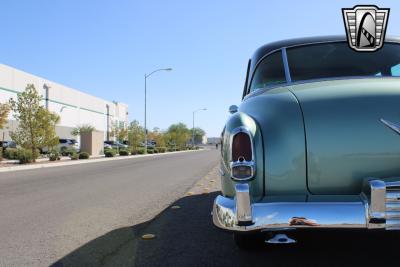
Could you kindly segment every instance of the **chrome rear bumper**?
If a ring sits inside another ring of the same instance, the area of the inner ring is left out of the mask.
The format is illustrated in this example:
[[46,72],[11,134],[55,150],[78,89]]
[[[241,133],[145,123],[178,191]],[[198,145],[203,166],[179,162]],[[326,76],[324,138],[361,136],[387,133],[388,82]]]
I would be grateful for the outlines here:
[[288,202],[254,203],[250,202],[249,188],[248,184],[235,184],[236,196],[234,199],[219,196],[215,199],[213,209],[213,221],[216,226],[226,230],[242,232],[249,231],[279,231],[302,228],[339,228],[372,229],[400,230],[400,181],[392,182],[386,182],[376,179],[367,181],[364,191],[360,196],[360,201],[346,202]]

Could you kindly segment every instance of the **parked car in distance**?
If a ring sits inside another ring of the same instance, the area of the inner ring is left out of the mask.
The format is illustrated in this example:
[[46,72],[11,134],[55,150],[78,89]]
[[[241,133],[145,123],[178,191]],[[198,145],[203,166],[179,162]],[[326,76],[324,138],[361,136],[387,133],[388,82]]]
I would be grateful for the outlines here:
[[0,147],[4,148],[2,149],[11,148],[17,148],[17,144],[13,141],[0,141]]
[[128,146],[130,146],[130,142],[127,140],[125,140],[121,143]]
[[108,145],[115,149],[128,148],[128,145],[123,144],[117,141],[104,141],[104,145]]
[[63,152],[64,151],[70,149],[72,149],[78,152],[80,148],[79,143],[74,139],[59,139],[59,143],[58,147],[59,151]]
[[[80,145],[78,141],[74,139],[59,138],[59,143],[55,149],[56,149],[61,152],[63,152],[67,150],[73,150],[77,152],[81,151],[80,150]],[[43,147],[40,151],[42,152],[40,153],[45,153],[49,152],[49,148],[47,147]]]
[[[156,146],[156,142],[153,140],[149,140],[147,143],[147,148],[155,148]],[[145,147],[145,142],[142,142],[138,145],[141,147]]]
[[296,230],[312,231],[318,229],[353,230],[400,230],[400,148],[400,39],[386,37],[384,46],[376,52],[363,53],[354,51],[349,47],[345,37],[334,36],[296,39],[277,42],[265,45],[258,49],[248,63],[245,85],[241,105],[229,108],[231,114],[222,132],[221,165],[222,194],[216,197],[213,207],[213,222],[217,227],[233,232],[235,243],[242,248],[250,248],[261,234],[267,236],[266,243],[292,243],[296,241],[288,236]]

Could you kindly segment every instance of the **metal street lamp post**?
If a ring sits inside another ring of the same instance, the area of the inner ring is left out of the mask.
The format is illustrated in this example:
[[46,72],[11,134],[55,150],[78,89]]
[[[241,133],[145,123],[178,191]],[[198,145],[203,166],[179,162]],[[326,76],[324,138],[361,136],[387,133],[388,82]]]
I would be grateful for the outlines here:
[[195,113],[199,111],[205,111],[208,109],[206,108],[201,108],[203,109],[198,109],[194,111],[193,112],[193,121],[192,119],[193,124],[192,127],[193,125],[192,130],[192,144],[193,148],[195,145],[194,141],[195,137]]
[[153,74],[159,71],[172,71],[172,68],[164,68],[162,69],[158,69],[153,71],[149,74],[145,74],[144,79],[145,77],[145,91],[144,116],[144,123],[145,145],[145,154],[147,154],[147,78],[151,76]]

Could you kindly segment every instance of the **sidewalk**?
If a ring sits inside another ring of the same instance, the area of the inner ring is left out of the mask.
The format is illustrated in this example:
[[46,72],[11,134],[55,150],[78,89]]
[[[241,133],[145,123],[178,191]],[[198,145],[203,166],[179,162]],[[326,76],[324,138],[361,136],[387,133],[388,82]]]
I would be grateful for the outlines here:
[[23,165],[18,165],[18,160],[4,160],[0,162],[1,163],[6,163],[17,164],[14,166],[6,166],[0,167],[0,173],[6,172],[35,169],[56,167],[61,166],[67,166],[72,165],[92,163],[96,163],[106,161],[130,159],[148,157],[160,156],[173,154],[180,153],[187,153],[191,152],[202,151],[202,150],[190,150],[170,152],[153,154],[134,155],[124,156],[119,156],[107,158],[103,156],[95,157],[88,159],[72,160],[68,157],[64,157],[59,161],[49,161],[49,158],[38,159],[36,163],[27,164]]

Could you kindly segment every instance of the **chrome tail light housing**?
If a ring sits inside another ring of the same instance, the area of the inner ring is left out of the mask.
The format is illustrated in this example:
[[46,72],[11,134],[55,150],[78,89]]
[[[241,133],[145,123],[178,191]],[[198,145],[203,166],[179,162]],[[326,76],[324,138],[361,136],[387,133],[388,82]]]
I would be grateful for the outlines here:
[[230,163],[231,173],[231,179],[238,181],[245,181],[253,179],[255,175],[255,166],[254,153],[253,140],[252,135],[249,129],[245,127],[238,127],[232,132],[231,137],[231,159]]

